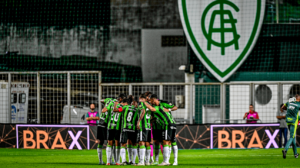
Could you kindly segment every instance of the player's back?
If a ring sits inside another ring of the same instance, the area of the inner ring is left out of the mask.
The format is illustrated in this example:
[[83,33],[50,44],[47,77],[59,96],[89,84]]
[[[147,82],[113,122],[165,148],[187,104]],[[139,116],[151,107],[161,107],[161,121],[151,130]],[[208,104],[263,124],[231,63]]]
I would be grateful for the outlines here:
[[173,118],[169,112],[165,112],[164,109],[164,107],[160,105],[159,106],[155,106],[156,111],[154,113],[155,117],[159,119],[161,123],[163,123],[165,125],[175,124],[175,121],[174,123]]
[[122,113],[123,113],[123,117],[122,128],[125,129],[134,130],[136,129],[136,125],[138,117],[139,116],[137,111],[134,105],[127,105],[122,108],[124,109]]
[[292,102],[287,102],[286,104],[287,108],[286,121],[289,123],[295,123],[298,119],[298,113],[300,109],[300,102],[296,101]]

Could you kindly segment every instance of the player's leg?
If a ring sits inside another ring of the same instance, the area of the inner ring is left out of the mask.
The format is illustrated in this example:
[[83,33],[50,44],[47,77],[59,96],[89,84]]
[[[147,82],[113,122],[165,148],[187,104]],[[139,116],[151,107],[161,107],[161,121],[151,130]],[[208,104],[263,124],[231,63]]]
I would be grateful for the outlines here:
[[154,152],[155,150],[155,162],[154,160],[153,165],[158,165],[159,163],[157,162],[159,162],[160,146],[160,142],[162,142],[162,131],[159,129],[153,129],[153,139],[155,147]]
[[106,151],[107,161],[107,165],[110,165],[111,163],[112,153],[112,149],[114,137],[113,134],[114,134],[114,130],[108,130],[107,133],[107,141],[108,139]]
[[126,159],[126,147],[127,143],[121,143],[120,155],[122,159],[122,161],[121,165],[127,165],[128,163]]
[[155,162],[152,164],[157,165],[159,161],[160,146],[160,144],[159,140],[155,140],[154,142],[155,146]]
[[178,147],[176,141],[174,142],[172,142],[171,146],[172,144],[172,146],[174,157],[174,161],[173,165],[178,165]]
[[116,150],[115,151],[116,155],[115,153],[116,158],[115,159],[116,165],[120,165],[120,149],[121,147],[119,142],[120,138],[120,134],[121,132],[117,130],[115,132],[115,142]]
[[150,157],[151,160],[150,161],[151,165],[154,161],[153,156],[153,142],[154,144],[153,137],[153,131],[152,130],[153,130],[151,126],[151,138],[150,146],[151,150]]
[[114,165],[115,165],[116,161],[116,156],[115,149],[116,151],[115,138],[113,141],[112,151],[111,164]]
[[[132,155],[133,157],[132,152],[132,142],[129,138],[127,142],[127,147],[128,157],[129,161],[128,159],[129,164],[132,164]],[[130,134],[129,135],[130,137]]]
[[102,150],[104,142],[107,138],[106,139],[107,135],[107,131],[106,127],[102,127],[98,126],[97,129],[97,138],[99,141],[97,148],[98,157],[99,161],[99,165],[105,165],[104,161],[103,163],[102,154]]
[[290,138],[286,144],[285,149],[282,151],[284,160],[286,158],[286,154],[288,150],[290,145],[291,145],[293,141],[294,131],[294,127],[295,129],[294,125],[288,125],[288,126],[290,133]]
[[133,154],[132,161],[132,165],[136,165],[136,158],[138,153],[137,150],[138,152],[137,148],[138,144],[136,143],[134,143],[132,147],[132,156]]
[[[171,143],[172,142],[175,141],[176,125],[171,125],[167,126],[167,140],[171,142],[168,145],[169,150],[167,156],[167,163],[170,164],[169,161],[171,154],[172,148]],[[175,165],[177,164],[176,162]]]
[[145,165],[145,164],[144,160],[145,162],[146,147],[145,147],[147,140],[147,130],[140,130],[139,137],[140,138],[139,147],[140,147],[139,152],[140,158],[138,166],[139,165]]
[[137,131],[135,132],[134,133],[133,138],[131,140],[133,145],[132,150],[132,156],[133,154],[132,160],[132,164],[135,165],[136,165],[136,157],[138,153],[137,147],[138,145],[137,141],[138,143],[138,131]]
[[299,154],[297,152],[296,135],[296,133],[298,121],[295,125],[293,139],[292,143],[293,147],[293,150],[295,158],[298,158]]
[[[176,132],[177,128],[176,130],[176,125],[174,125],[170,127],[171,133],[170,132],[171,143],[173,151],[174,157],[174,161],[173,165],[178,165],[178,147],[176,141]],[[171,152],[170,153],[171,155]]]
[[122,160],[122,164],[120,165],[126,165],[128,164],[126,160],[126,147],[128,138],[127,133],[128,132],[122,131],[120,136],[120,140],[121,146],[120,153]]
[[163,140],[163,162],[160,164],[158,165],[161,166],[169,165],[168,159],[169,155],[168,157],[169,153],[169,147],[170,141],[166,140]]
[[133,144],[134,146],[137,142],[137,135],[135,131],[133,132],[128,132],[128,140],[127,144],[128,144],[127,148],[128,152],[129,164],[132,164],[136,162],[133,162]]
[[168,131],[166,128],[164,131],[163,129],[162,135],[163,141],[162,139],[163,143],[163,162],[160,164],[158,165],[161,166],[169,165],[168,161],[169,149],[170,141],[168,137]]
[[146,165],[144,163],[145,153],[146,149],[145,148],[145,142],[144,141],[140,141],[139,144],[139,152],[140,158],[139,156],[140,161],[139,159],[139,164],[137,165]]
[[297,146],[296,141],[296,137],[294,137],[292,142],[293,150],[295,158],[298,158],[299,154],[297,152]]
[[151,149],[150,145],[151,139],[151,131],[149,130],[147,130],[146,133],[147,134],[145,146],[146,146],[146,159],[145,157],[146,162],[145,165],[150,165],[150,161]]

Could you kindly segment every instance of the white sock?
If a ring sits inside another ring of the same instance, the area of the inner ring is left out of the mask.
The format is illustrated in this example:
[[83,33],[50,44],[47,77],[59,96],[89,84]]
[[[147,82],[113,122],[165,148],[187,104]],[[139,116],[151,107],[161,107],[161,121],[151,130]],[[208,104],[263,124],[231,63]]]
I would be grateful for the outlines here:
[[115,163],[116,161],[115,157],[116,159],[115,154],[115,146],[112,146],[111,151],[112,155],[111,153],[111,164],[113,161],[113,159]]
[[151,147],[150,149],[147,149],[146,152],[146,159],[145,159],[147,164],[148,163],[150,162],[150,161]]
[[97,148],[98,157],[99,159],[99,163],[100,163],[104,162],[102,160],[102,149],[101,148]]
[[171,149],[169,145],[168,147],[168,151],[167,155],[168,153],[167,158],[166,162],[167,161],[166,163],[169,163],[170,156],[171,154]]
[[111,163],[112,153],[112,147],[107,147],[106,150],[107,159],[107,163]]
[[115,151],[116,155],[115,153],[116,157],[115,161],[116,160],[115,162],[118,163],[120,163],[120,149],[118,148],[117,147]]
[[133,155],[132,162],[135,163],[136,163],[136,157],[138,152],[137,148],[133,148],[132,151]]
[[122,163],[126,162],[126,152],[125,148],[122,147],[120,151],[120,154],[122,159]]
[[144,163],[145,153],[145,148],[141,149],[140,147],[139,151],[140,157],[139,163]]
[[129,161],[130,162],[132,162],[132,148],[127,148],[128,155]]
[[168,160],[168,164],[169,162],[169,161],[171,154],[172,149],[169,145],[169,151]]
[[159,150],[161,149],[155,149],[155,162],[158,162],[159,160],[159,152],[160,154]]
[[172,147],[173,149],[174,158],[174,162],[175,162],[179,161],[177,160],[178,154],[178,146],[176,145]]
[[163,162],[168,163],[167,160],[169,152],[169,148],[170,147],[167,146],[163,147]]
[[140,162],[140,156],[139,149],[140,149],[138,145],[137,150],[137,154],[139,162]]

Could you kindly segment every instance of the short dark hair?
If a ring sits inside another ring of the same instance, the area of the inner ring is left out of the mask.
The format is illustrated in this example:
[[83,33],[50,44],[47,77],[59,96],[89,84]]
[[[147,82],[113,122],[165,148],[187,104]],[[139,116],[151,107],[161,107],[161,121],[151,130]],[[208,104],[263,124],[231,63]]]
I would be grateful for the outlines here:
[[124,99],[120,102],[122,103],[126,103],[130,105],[132,103],[132,99],[128,98]]
[[124,93],[120,94],[119,94],[117,98],[120,98],[125,99],[127,97],[126,94],[122,94]]
[[284,105],[283,102],[280,106],[280,108]]
[[143,94],[147,97],[150,95],[152,95],[152,92],[148,91]]
[[155,98],[153,99],[158,99],[158,96],[156,94],[152,94],[150,98],[150,99]]
[[248,105],[254,107],[253,104]]
[[146,98],[145,94],[142,94],[138,97],[141,98]]

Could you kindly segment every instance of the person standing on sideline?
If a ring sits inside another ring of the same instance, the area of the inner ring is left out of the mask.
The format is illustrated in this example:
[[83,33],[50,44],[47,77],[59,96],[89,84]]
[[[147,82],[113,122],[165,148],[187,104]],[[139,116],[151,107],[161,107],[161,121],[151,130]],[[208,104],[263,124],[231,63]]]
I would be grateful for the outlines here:
[[250,104],[249,107],[249,112],[246,112],[243,118],[244,119],[246,118],[247,119],[247,123],[257,123],[257,121],[259,118],[258,113],[254,111],[254,108],[252,104]]
[[90,107],[91,111],[86,114],[86,118],[88,125],[93,126],[97,126],[99,118],[99,115],[97,111],[95,111],[95,104],[91,103],[93,104],[90,104]]
[[[279,147],[282,147],[282,133],[284,137],[284,141],[283,148],[286,144],[287,140],[287,135],[288,129],[287,129],[288,127],[286,121],[286,112],[287,114],[286,110],[283,110],[283,112],[279,111],[277,114],[277,116],[276,116],[279,121],[280,124],[279,129],[280,127],[279,138]],[[284,104],[281,104],[280,107],[281,108]]]
[[282,150],[284,160],[285,158],[286,160],[286,155],[290,145],[292,144],[293,145],[294,157],[297,158],[298,158],[299,154],[297,152],[296,137],[296,133],[299,117],[298,112],[299,114],[300,106],[300,95],[296,94],[295,98],[292,98],[280,108],[282,112],[285,108],[287,109],[286,120],[290,133],[290,137],[288,141],[285,146],[285,148],[286,149]]

